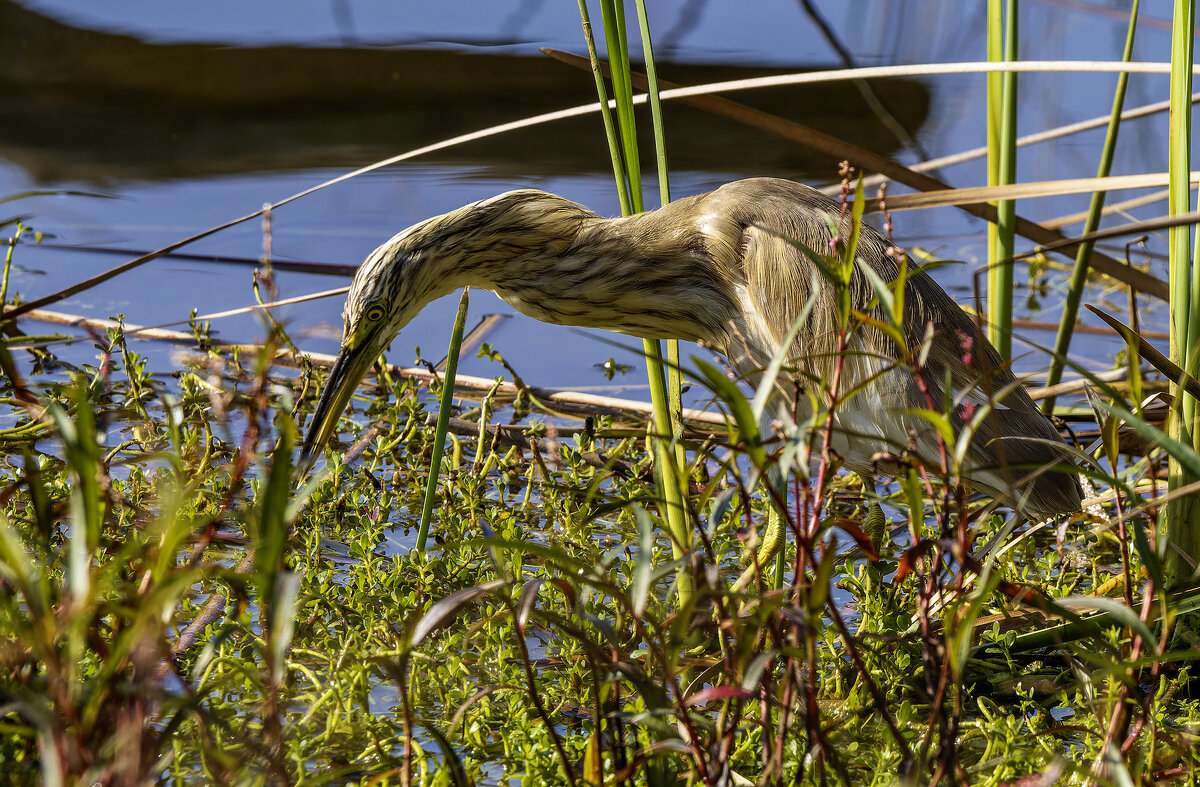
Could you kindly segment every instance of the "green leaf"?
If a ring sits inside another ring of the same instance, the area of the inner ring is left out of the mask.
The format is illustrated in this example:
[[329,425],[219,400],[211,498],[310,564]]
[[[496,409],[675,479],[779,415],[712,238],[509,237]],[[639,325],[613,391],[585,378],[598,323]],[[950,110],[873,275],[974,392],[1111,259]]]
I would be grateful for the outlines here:
[[1065,607],[1076,608],[1093,609],[1107,614],[1113,621],[1130,629],[1142,638],[1145,647],[1152,647],[1157,640],[1145,622],[1131,609],[1122,602],[1109,598],[1097,596],[1072,596],[1060,599],[1057,603]]
[[758,422],[748,401],[736,383],[728,378],[720,369],[693,355],[692,361],[703,375],[709,387],[729,409],[734,418],[740,439],[756,468],[763,470],[766,464],[766,456],[758,426]]
[[933,426],[948,446],[953,446],[955,442],[954,429],[946,415],[928,408],[906,408],[901,411],[922,418]]
[[1161,588],[1166,586],[1162,563],[1157,553],[1150,544],[1145,524],[1140,517],[1135,517],[1128,523],[1133,533],[1134,547],[1147,572],[1157,587]]
[[430,737],[434,740],[441,752],[442,759],[437,770],[438,774],[448,779],[454,787],[474,787],[475,783],[470,777],[457,754],[453,745],[436,726],[423,722],[422,726]]
[[825,606],[832,583],[831,579],[834,568],[840,562],[835,543],[826,545],[817,566],[817,570],[810,591],[807,606],[810,615],[818,615],[821,609]]
[[778,657],[778,650],[768,649],[756,655],[746,669],[741,682],[741,688],[746,691],[752,691],[758,684],[764,671]]
[[278,436],[270,461],[266,465],[266,478],[255,501],[254,520],[257,525],[255,536],[255,571],[260,597],[272,605],[277,587],[276,577],[282,567],[289,531],[286,517],[292,492],[292,453],[295,442],[295,427],[286,407],[280,409],[275,420]]
[[91,591],[91,560],[98,546],[102,517],[102,497],[99,486],[100,459],[92,407],[88,399],[88,389],[82,378],[76,378],[66,393],[73,406],[74,414],[69,414],[56,402],[50,402],[48,409],[62,440],[64,456],[72,474],[70,508],[72,521],[68,550],[68,582],[73,604],[81,606],[87,604]]
[[1200,478],[1200,455],[1189,446],[1171,437],[1143,419],[1136,416],[1124,407],[1113,402],[1105,401],[1095,401],[1096,407],[1123,420],[1149,445],[1156,445],[1161,448],[1191,474],[1192,478]]
[[268,653],[271,683],[276,689],[282,685],[286,672],[287,656],[294,632],[297,615],[297,602],[301,576],[294,572],[283,571],[278,573],[275,578],[276,583],[272,593],[270,608],[271,619],[269,649]]
[[409,643],[411,647],[416,647],[449,616],[454,613],[463,605],[503,588],[508,584],[506,580],[498,579],[485,582],[478,585],[458,590],[435,602],[410,630]]
[[643,508],[635,505],[633,509],[638,527],[638,551],[635,560],[631,592],[634,615],[641,617],[644,613],[648,601],[653,571],[653,549],[654,545],[653,526],[649,516]]
[[536,602],[537,596],[541,588],[545,584],[545,580],[537,579],[528,581],[523,587],[515,611],[515,621],[518,631],[524,631],[530,614]]
[[777,384],[783,367],[790,359],[794,342],[800,330],[806,323],[815,303],[816,293],[821,290],[815,272],[809,289],[814,294],[805,302],[787,335],[780,344],[763,373],[752,403],[752,412],[756,422],[760,422],[769,400]]
[[18,591],[28,606],[28,616],[33,622],[46,621],[51,612],[52,606],[50,587],[42,573],[35,568],[18,535],[12,528],[6,516],[0,511],[0,577]]

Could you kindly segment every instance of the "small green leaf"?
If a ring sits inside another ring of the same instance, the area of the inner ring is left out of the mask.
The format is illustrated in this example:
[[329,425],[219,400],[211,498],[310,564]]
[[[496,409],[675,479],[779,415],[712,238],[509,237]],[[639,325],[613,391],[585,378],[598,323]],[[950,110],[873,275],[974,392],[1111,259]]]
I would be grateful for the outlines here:
[[704,376],[708,385],[729,409],[734,418],[739,434],[738,436],[755,466],[761,470],[765,467],[766,457],[757,422],[750,404],[735,382],[731,380],[715,366],[693,355],[692,361]]

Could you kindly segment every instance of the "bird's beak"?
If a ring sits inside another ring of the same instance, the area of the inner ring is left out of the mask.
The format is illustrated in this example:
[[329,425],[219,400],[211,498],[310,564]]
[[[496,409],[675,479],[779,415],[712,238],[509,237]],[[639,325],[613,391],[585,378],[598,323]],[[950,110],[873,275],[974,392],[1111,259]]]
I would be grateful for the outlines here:
[[355,348],[343,346],[330,372],[324,389],[319,400],[303,444],[297,468],[301,476],[305,475],[325,448],[335,432],[341,415],[356,388],[380,352],[374,341],[368,341]]

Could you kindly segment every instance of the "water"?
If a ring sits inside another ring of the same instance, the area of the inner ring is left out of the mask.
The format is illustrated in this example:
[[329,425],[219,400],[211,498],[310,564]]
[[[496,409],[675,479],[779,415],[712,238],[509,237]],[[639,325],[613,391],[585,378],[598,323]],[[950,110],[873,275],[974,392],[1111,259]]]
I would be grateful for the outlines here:
[[[60,243],[148,250],[250,211],[352,167],[475,128],[591,100],[591,77],[540,57],[539,46],[584,51],[574,5],[546,2],[425,4],[278,2],[173,6],[144,1],[100,6],[80,0],[3,1],[0,22],[11,56],[0,70],[12,96],[0,125],[0,195],[40,188],[100,192],[109,199],[69,196],[29,198],[6,206]],[[277,259],[354,263],[394,232],[427,216],[515,187],[544,187],[611,215],[619,212],[597,117],[492,139],[361,177],[275,211],[272,242]],[[691,83],[777,69],[839,66],[839,59],[796,3],[780,0],[749,5],[697,2],[660,3],[651,10],[665,76]],[[823,4],[822,11],[858,65],[983,58],[982,7],[932,1]],[[252,303],[249,267],[161,260],[58,305],[59,310],[96,318],[122,313],[130,323],[154,324]],[[739,177],[769,173],[819,183],[835,177],[834,164],[687,109],[675,108],[667,116],[675,196],[699,192]],[[982,76],[878,82],[877,89],[925,150],[937,155],[977,146],[983,139]],[[517,315],[489,339],[534,384],[569,387],[605,385],[600,363],[614,352],[590,332],[549,327]],[[1117,58],[1124,35],[1125,12],[1093,12],[1049,2],[1025,4],[1022,25],[1023,58]],[[910,162],[919,157],[868,114],[850,86],[812,95],[791,90],[737,96]],[[1108,112],[1114,76],[1065,74],[1021,76],[1022,134]],[[982,223],[948,209],[897,214],[897,240],[969,263],[937,276],[962,301],[970,298],[970,270],[982,260]],[[121,260],[112,256],[22,247],[12,286],[26,298],[39,296]],[[1018,170],[1022,181],[1093,175],[1101,131],[1024,150]],[[1115,172],[1156,172],[1165,168],[1165,118],[1130,123],[1123,132]],[[453,296],[430,306],[393,345],[393,360],[407,364],[419,345],[427,356],[441,357],[455,303]],[[281,311],[307,350],[335,351],[341,304],[333,299]],[[194,245],[194,252],[254,259],[262,250],[262,228],[254,221]],[[1021,202],[1019,212],[1043,218],[1086,207],[1085,196]],[[340,278],[280,273],[281,296],[338,287]],[[1169,32],[1143,19],[1137,58],[1165,58]],[[1166,77],[1133,77],[1129,106],[1165,98]],[[252,340],[262,332],[255,319],[239,316],[215,325],[225,339]],[[958,186],[983,183],[983,162],[971,162],[940,173]],[[476,293],[472,313],[513,312],[490,294]],[[1078,345],[1081,356],[1103,363],[1108,346],[1088,337]],[[465,359],[463,374],[493,375],[499,369],[483,360]],[[1052,294],[1031,318],[1056,320],[1059,297]],[[1143,17],[1170,18],[1166,1],[1145,5]],[[169,363],[169,349],[147,349],[157,363]],[[1161,205],[1135,211],[1141,218],[1164,211]],[[637,369],[625,381],[642,381]]]

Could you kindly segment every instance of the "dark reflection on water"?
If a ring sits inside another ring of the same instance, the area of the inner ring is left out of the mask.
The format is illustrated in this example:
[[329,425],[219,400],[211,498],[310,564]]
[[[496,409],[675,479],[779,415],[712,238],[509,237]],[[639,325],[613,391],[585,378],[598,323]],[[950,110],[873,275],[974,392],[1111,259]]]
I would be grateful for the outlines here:
[[[0,4],[0,24],[11,43],[0,63],[0,89],[11,98],[0,107],[0,156],[18,164],[37,180],[111,181],[194,177],[243,172],[360,165],[463,132],[588,102],[594,91],[592,76],[541,56],[478,54],[436,49],[352,48],[287,46],[229,47],[205,44],[158,44],[125,35],[70,26],[4,0]],[[803,178],[830,172],[834,162],[740,125],[673,105],[667,112],[672,166],[695,169],[719,160],[725,167]],[[609,167],[601,125],[589,115],[455,148],[442,160],[464,164],[482,164],[513,173],[606,172]],[[898,141],[868,110],[858,91],[843,83],[759,91],[738,98],[766,111],[806,123],[879,152],[893,151]],[[922,83],[912,80],[890,80],[877,86],[885,105],[909,132],[915,134],[925,118],[930,99]],[[661,66],[661,76],[685,85],[782,73],[780,69],[667,64]]]

